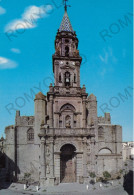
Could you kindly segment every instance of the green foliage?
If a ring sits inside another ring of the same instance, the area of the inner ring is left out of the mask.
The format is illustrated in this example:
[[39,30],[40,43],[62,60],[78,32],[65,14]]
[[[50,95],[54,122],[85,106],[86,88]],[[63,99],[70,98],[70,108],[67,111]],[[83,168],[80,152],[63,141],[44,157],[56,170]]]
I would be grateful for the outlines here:
[[122,178],[119,176],[118,175],[116,179],[118,179],[118,180]]
[[126,166],[129,164],[125,163],[125,167]]
[[97,180],[97,182],[103,182],[104,179],[102,177],[98,177]]
[[120,172],[121,175],[123,172],[122,168],[119,172]]
[[111,174],[107,171],[106,171],[102,173],[104,174],[103,175],[105,179],[110,179],[111,178]]
[[32,175],[29,173],[24,173],[24,178],[26,179],[30,177]]
[[90,180],[90,184],[94,185],[95,183],[95,181],[94,180]]
[[95,178],[96,176],[94,172],[90,172],[89,174],[91,178]]

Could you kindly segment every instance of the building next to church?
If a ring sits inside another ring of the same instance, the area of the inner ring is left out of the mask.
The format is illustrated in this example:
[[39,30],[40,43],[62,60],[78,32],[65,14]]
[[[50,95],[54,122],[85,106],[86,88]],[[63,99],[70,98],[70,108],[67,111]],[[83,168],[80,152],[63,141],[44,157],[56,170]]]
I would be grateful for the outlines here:
[[7,173],[12,171],[12,174],[17,180],[22,181],[29,176],[33,182],[40,182],[41,185],[57,185],[60,183],[71,183],[75,182],[82,183],[90,182],[90,174],[95,173],[96,177],[101,177],[104,171],[108,171],[112,175],[117,174],[122,168],[122,127],[118,125],[112,125],[111,120],[110,113],[105,113],[104,117],[97,117],[97,100],[95,94],[88,95],[85,85],[80,86],[80,70],[82,59],[79,53],[78,46],[78,39],[75,32],[72,27],[66,9],[59,29],[58,30],[55,41],[55,52],[52,57],[53,61],[53,70],[55,78],[55,85],[50,84],[49,90],[46,96],[40,92],[35,97],[35,112],[34,116],[21,116],[19,111],[16,112],[15,125],[9,126],[5,128],[6,139],[5,148],[5,152],[7,157],[6,164]]
[[123,161],[125,161],[129,159],[134,159],[134,142],[123,142],[122,145],[123,146],[122,151]]

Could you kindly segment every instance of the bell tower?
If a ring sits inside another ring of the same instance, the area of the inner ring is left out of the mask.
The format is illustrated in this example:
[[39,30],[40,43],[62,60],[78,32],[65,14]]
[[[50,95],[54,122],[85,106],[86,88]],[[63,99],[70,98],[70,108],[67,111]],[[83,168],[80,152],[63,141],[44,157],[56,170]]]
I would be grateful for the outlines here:
[[55,53],[53,56],[53,70],[55,77],[55,87],[69,88],[73,87],[75,88],[80,87],[80,67],[82,59],[79,54],[78,45],[78,39],[74,30],[73,29],[68,16],[67,11],[67,5],[65,5],[65,12],[59,29],[58,30],[56,37],[55,44]]

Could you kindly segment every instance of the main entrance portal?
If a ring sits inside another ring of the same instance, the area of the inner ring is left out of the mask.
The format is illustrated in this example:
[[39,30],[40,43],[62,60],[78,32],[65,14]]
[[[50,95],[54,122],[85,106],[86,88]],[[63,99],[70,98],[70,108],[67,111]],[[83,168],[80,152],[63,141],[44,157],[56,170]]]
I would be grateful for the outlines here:
[[74,146],[70,144],[68,144],[64,145],[61,149],[61,156],[60,169],[61,179],[61,183],[71,183],[76,182],[76,163],[75,150],[76,150]]

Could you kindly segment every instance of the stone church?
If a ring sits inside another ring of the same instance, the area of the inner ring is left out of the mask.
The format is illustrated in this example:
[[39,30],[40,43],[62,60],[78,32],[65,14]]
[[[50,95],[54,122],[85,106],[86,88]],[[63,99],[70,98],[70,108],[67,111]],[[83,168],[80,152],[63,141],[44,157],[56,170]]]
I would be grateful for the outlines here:
[[57,185],[60,183],[71,183],[75,182],[82,183],[90,182],[90,173],[94,173],[97,177],[101,177],[104,171],[107,171],[113,175],[119,172],[122,167],[122,127],[118,125],[112,125],[111,120],[110,113],[105,113],[104,117],[97,117],[97,100],[94,94],[88,95],[85,85],[80,86],[80,70],[82,59],[79,53],[78,46],[78,39],[75,32],[72,27],[66,9],[59,29],[58,30],[55,41],[55,52],[52,57],[53,61],[53,70],[55,78],[55,85],[50,84],[49,90],[46,96],[40,92],[35,97],[35,112],[34,116],[21,116],[20,111],[16,111],[15,125],[9,126],[5,128],[6,139],[5,143],[6,165],[7,172],[12,172],[15,177],[18,181],[22,181],[25,177],[30,177],[33,182],[38,182],[42,185],[46,186],[53,185]]

